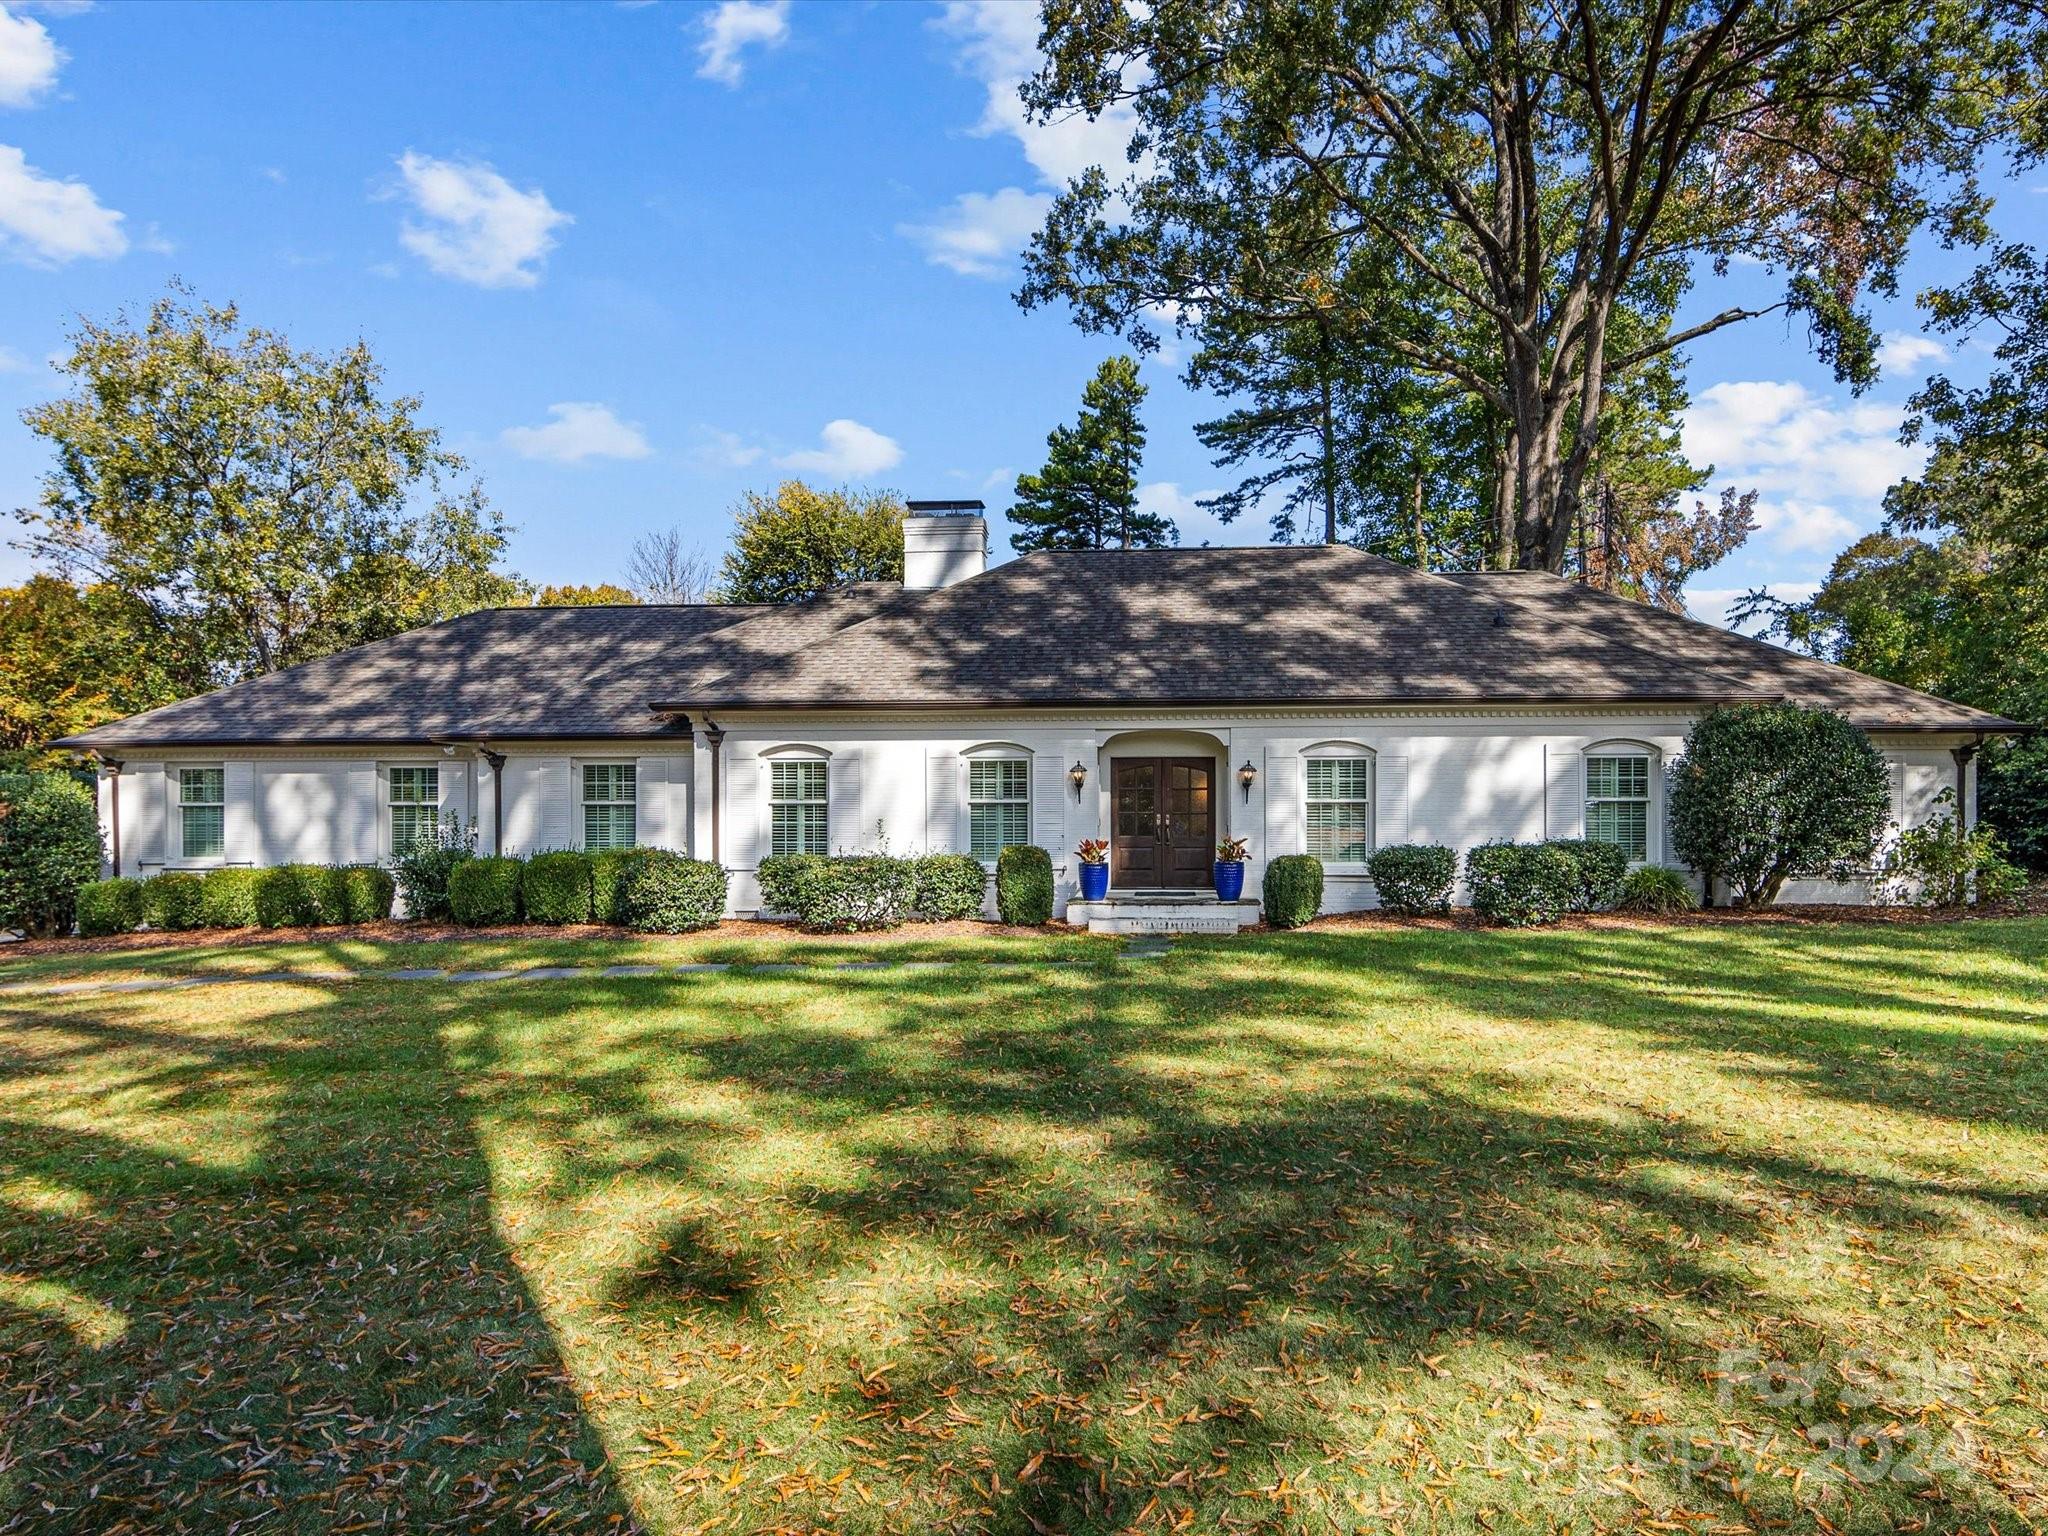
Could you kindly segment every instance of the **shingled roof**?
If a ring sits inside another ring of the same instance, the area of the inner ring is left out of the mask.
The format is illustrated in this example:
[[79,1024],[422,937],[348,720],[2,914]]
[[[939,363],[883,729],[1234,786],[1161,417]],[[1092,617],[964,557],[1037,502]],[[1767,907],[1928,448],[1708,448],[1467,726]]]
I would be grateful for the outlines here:
[[1840,709],[1868,729],[1998,731],[2012,722],[1541,574],[1446,577],[1420,572],[1344,546],[1031,554],[949,587],[922,591],[869,582],[791,607],[686,606],[488,609],[66,738],[87,748],[645,737],[679,734],[678,710],[995,707],[1686,703],[1792,698]]

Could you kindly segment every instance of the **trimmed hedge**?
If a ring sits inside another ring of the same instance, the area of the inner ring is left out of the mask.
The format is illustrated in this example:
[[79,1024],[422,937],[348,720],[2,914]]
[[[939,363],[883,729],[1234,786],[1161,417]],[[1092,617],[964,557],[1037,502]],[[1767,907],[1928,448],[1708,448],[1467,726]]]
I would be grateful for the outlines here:
[[881,855],[827,858],[801,877],[799,889],[803,905],[800,913],[804,926],[823,931],[874,931],[899,926],[911,913],[917,888],[914,864],[910,860]]
[[988,874],[981,861],[968,854],[930,854],[911,861],[915,888],[912,903],[915,916],[928,921],[954,921],[980,917],[986,895]]
[[1682,871],[1664,866],[1645,866],[1629,872],[1624,879],[1615,905],[1617,910],[1658,915],[1666,915],[1695,909],[1699,902]]
[[67,773],[0,773],[0,928],[18,927],[33,938],[69,932],[78,891],[99,876],[103,852],[94,793]]
[[1466,868],[1475,913],[1485,922],[1514,927],[1553,923],[1572,909],[1580,891],[1580,864],[1556,845],[1495,842],[1476,846],[1467,853]]
[[143,915],[142,882],[131,878],[118,877],[88,882],[77,889],[75,900],[76,920],[79,933],[86,937],[107,936],[132,932],[141,924]]
[[1367,859],[1367,871],[1374,884],[1380,910],[1396,915],[1439,915],[1449,912],[1458,863],[1453,850],[1439,845],[1394,845],[1378,849]]
[[812,854],[772,856],[761,861],[757,871],[761,894],[761,909],[763,913],[803,919],[806,907],[805,884],[827,860],[824,855]]
[[664,849],[635,849],[619,873],[617,903],[625,923],[639,931],[675,933],[716,926],[723,914],[728,884],[727,872],[719,865],[691,859]]
[[589,923],[592,916],[592,872],[590,855],[580,851],[569,850],[539,853],[526,862],[521,888],[524,909],[529,921],[545,924]]
[[345,922],[355,924],[389,919],[393,908],[396,886],[391,872],[375,866],[351,865],[337,871],[341,879]]
[[142,882],[141,892],[143,921],[154,931],[184,931],[199,928],[204,922],[203,901],[204,879],[198,874],[180,871],[164,871]]
[[1045,849],[1029,845],[1010,845],[1002,849],[997,860],[996,881],[998,914],[1005,924],[1039,926],[1051,922],[1054,897],[1054,883],[1051,856]]
[[468,858],[454,865],[448,877],[448,903],[453,920],[460,925],[474,927],[516,923],[520,917],[521,861],[515,858],[486,856]]
[[602,924],[622,925],[625,921],[618,899],[620,876],[638,849],[604,851],[590,856],[591,906],[593,920]]
[[474,827],[463,828],[450,817],[408,847],[396,851],[391,866],[409,918],[418,921],[448,920],[452,915],[448,886],[455,868],[475,857],[476,835]]
[[1618,845],[1582,839],[1555,839],[1545,845],[1560,851],[1572,862],[1576,872],[1576,886],[1570,910],[1577,912],[1603,911],[1612,908],[1620,898],[1628,870],[1627,854]]
[[256,890],[261,872],[251,868],[220,868],[209,871],[203,878],[200,907],[204,925],[208,927],[239,928],[254,926],[257,922]]
[[1312,920],[1319,912],[1324,890],[1324,868],[1321,860],[1313,855],[1281,855],[1267,862],[1262,891],[1265,920],[1275,928],[1295,928]]
[[254,911],[257,924],[265,928],[312,926],[322,922],[325,906],[318,876],[326,873],[304,865],[284,865],[258,871],[254,889]]

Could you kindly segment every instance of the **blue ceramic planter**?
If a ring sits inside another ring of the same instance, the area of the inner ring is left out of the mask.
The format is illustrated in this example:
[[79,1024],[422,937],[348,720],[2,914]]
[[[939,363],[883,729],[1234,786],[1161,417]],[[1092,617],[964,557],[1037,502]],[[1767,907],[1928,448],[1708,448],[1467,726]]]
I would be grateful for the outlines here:
[[1236,901],[1242,896],[1246,868],[1243,862],[1218,862],[1213,865],[1214,886],[1217,896],[1223,901]]
[[1109,866],[1105,863],[1094,864],[1082,863],[1079,867],[1079,879],[1081,900],[1093,902],[1104,899],[1108,888]]

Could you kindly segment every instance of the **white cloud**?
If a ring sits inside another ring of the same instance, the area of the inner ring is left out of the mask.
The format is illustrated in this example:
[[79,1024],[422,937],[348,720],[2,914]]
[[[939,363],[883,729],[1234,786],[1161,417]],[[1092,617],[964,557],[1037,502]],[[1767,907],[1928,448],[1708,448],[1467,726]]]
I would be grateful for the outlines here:
[[54,86],[65,57],[40,22],[0,6],[0,106],[22,108],[32,106]]
[[705,17],[699,51],[702,60],[697,75],[735,88],[742,82],[745,64],[743,54],[750,46],[771,49],[781,46],[789,36],[788,0],[724,0]]
[[0,345],[0,374],[20,373],[29,372],[30,362],[18,352],[8,346]]
[[1862,531],[1858,523],[1831,505],[1792,500],[1778,501],[1760,499],[1755,506],[1756,530],[1773,541],[1780,550],[1826,552],[1834,551],[1850,542]]
[[1877,500],[1894,483],[1918,473],[1925,461],[1926,449],[1897,441],[1902,407],[1883,403],[1834,403],[1792,381],[1744,381],[1716,384],[1702,391],[1683,417],[1684,452],[1696,464],[1713,464],[1718,481],[1810,503]]
[[[1040,69],[1038,6],[1009,0],[949,0],[936,24],[958,42],[958,65],[984,87],[983,111],[971,131],[980,136],[1006,136],[1014,140],[1045,188],[1058,190],[1093,166],[1101,165],[1114,182],[1128,171],[1127,148],[1139,121],[1129,105],[1114,105],[1092,120],[1081,114],[1066,114],[1050,122],[1029,121],[1018,95],[1020,85]],[[898,233],[922,245],[929,261],[970,277],[1001,277],[1050,207],[1050,194],[1010,186],[989,194],[970,192],[957,198],[951,208],[925,222],[898,225]]]
[[1051,195],[1008,186],[992,194],[972,192],[959,195],[951,209],[929,224],[899,223],[897,232],[922,246],[930,262],[967,276],[1000,277],[1043,221],[1053,202]]
[[846,479],[866,478],[894,467],[903,457],[903,450],[895,440],[856,421],[842,418],[827,423],[820,432],[822,448],[790,453],[775,460],[783,467],[814,472]]
[[553,419],[544,425],[507,428],[502,434],[502,441],[522,457],[573,465],[591,458],[636,459],[648,457],[652,450],[640,426],[620,420],[610,407],[597,402],[563,402],[550,405],[547,412]]
[[0,251],[16,261],[35,266],[57,266],[79,259],[109,259],[125,254],[130,242],[121,227],[124,215],[103,206],[89,187],[81,182],[51,178],[28,164],[21,149],[0,144]]
[[730,471],[745,468],[758,461],[764,453],[759,446],[748,443],[737,434],[707,425],[701,425],[694,430],[689,458],[699,469],[710,472]]
[[1880,369],[1887,374],[1911,375],[1923,371],[1919,365],[1946,360],[1949,354],[1945,345],[1931,338],[1914,333],[1892,332],[1885,335],[1877,351],[1877,359]]
[[[1153,482],[1140,485],[1136,494],[1140,512],[1166,516],[1177,526],[1183,544],[1233,545],[1246,543],[1242,520],[1235,524],[1226,524],[1197,503],[1218,493],[1212,489],[1184,493],[1177,482]],[[1262,535],[1255,531],[1254,538],[1262,540]]]
[[423,219],[406,221],[400,232],[401,243],[440,275],[490,288],[531,288],[539,281],[539,265],[556,244],[554,230],[573,221],[572,216],[555,208],[538,186],[522,192],[488,164],[441,160],[408,151],[397,159],[405,196]]

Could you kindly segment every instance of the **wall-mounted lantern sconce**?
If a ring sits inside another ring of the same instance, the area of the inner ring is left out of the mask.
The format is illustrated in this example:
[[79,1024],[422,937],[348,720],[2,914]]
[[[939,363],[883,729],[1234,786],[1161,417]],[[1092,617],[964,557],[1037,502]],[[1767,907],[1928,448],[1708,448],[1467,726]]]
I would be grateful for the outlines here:
[[1082,795],[1087,776],[1087,769],[1078,759],[1068,772],[1068,777],[1072,786],[1078,802]]
[[1248,758],[1238,771],[1238,779],[1243,791],[1244,801],[1248,804],[1250,794],[1259,772]]

